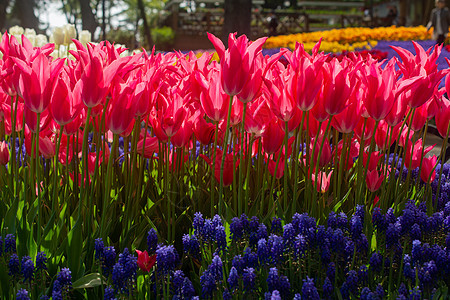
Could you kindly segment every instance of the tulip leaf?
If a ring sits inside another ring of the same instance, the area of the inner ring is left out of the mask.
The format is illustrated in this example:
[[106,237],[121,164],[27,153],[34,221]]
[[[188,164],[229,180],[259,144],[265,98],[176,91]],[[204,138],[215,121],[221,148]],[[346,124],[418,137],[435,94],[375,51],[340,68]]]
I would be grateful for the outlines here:
[[4,232],[6,228],[7,232],[14,233],[16,232],[16,218],[18,207],[18,198],[14,198],[14,202],[12,204],[9,208],[5,216],[2,231]]
[[73,289],[80,289],[91,288],[96,287],[101,285],[102,283],[101,275],[98,273],[91,273],[79,279],[72,284]]
[[72,272],[74,278],[78,278],[81,267],[82,260],[80,259],[82,256],[83,242],[82,233],[81,218],[79,218],[73,227],[70,231],[67,238],[67,248],[66,250],[68,254],[68,262],[69,268]]

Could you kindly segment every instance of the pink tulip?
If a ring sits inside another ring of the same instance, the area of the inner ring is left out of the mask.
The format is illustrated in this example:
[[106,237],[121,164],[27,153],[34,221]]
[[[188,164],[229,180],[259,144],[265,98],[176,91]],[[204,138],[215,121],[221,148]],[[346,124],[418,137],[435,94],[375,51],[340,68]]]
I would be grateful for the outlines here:
[[296,108],[296,104],[290,94],[288,93],[287,84],[286,82],[288,79],[285,74],[280,74],[277,76],[272,77],[269,79],[265,79],[265,83],[267,87],[270,94],[268,98],[270,107],[272,111],[281,121],[286,122],[290,120],[293,116]]
[[[137,153],[141,155],[146,158],[152,158],[154,153],[158,153],[159,151],[159,142],[157,137],[147,137],[144,139],[139,140],[137,144]],[[144,141],[145,140],[145,149],[144,146]]]
[[264,151],[268,154],[272,154],[279,150],[283,142],[285,134],[284,130],[282,128],[283,124],[277,119],[275,118],[269,123],[264,132],[262,136],[262,142]]
[[202,145],[209,145],[214,142],[215,127],[212,123],[207,123],[203,116],[198,116],[194,121],[193,127],[193,131],[196,138]]
[[313,184],[315,185],[318,192],[323,193],[327,192],[330,186],[331,176],[333,172],[334,171],[330,171],[328,174],[324,172],[320,171],[319,171],[317,176],[317,180],[316,177],[315,172],[312,172],[311,177]]
[[411,142],[408,143],[406,151],[405,160],[405,165],[407,168],[414,169],[420,166],[421,158],[427,154],[429,152],[435,147],[435,144],[424,149],[423,149],[422,145],[423,143],[422,139],[418,139],[414,145],[413,146]]
[[225,93],[231,96],[239,94],[243,89],[245,84],[251,77],[250,72],[253,66],[255,58],[261,51],[263,45],[267,39],[267,37],[262,38],[250,43],[245,35],[236,38],[236,33],[230,33],[228,40],[228,47],[225,51],[225,47],[221,40],[208,32],[208,37],[213,44],[220,58],[221,78],[223,89]]
[[383,172],[380,172],[375,169],[372,170],[367,172],[366,179],[366,183],[368,188],[371,192],[375,192],[376,191],[380,188],[382,183],[384,179],[384,175]]
[[126,131],[134,119],[137,108],[137,101],[143,92],[143,89],[136,89],[138,83],[134,80],[128,80],[130,81],[121,83],[114,87],[111,99],[106,112],[106,123],[109,130],[115,134],[121,134]]
[[424,157],[422,161],[421,171],[420,175],[422,180],[427,183],[430,183],[434,181],[436,177],[436,174],[435,167],[437,163],[437,157],[434,155],[430,157]]
[[228,111],[228,109],[230,98],[227,94],[223,92],[221,84],[217,77],[213,76],[211,77],[209,82],[199,73],[197,73],[198,80],[203,82],[202,87],[202,91],[200,95],[200,102],[203,109],[207,116],[214,122],[218,122],[226,118]]
[[10,155],[9,152],[7,145],[5,141],[1,141],[3,142],[0,142],[0,164],[4,166],[9,162]]
[[382,69],[376,65],[370,65],[363,79],[365,80],[365,85],[367,88],[367,94],[363,101],[364,104],[370,117],[377,121],[384,119],[389,113],[394,105],[395,97],[395,87],[396,77],[393,60],[392,59],[384,69]]
[[42,52],[36,56],[32,62],[28,63],[18,58],[12,58],[20,71],[20,75],[18,83],[17,83],[19,95],[24,99],[24,102],[28,109],[36,113],[42,113],[48,107],[52,95],[54,82],[65,61],[60,59],[53,62],[46,56]]
[[136,251],[138,255],[137,264],[140,269],[145,272],[150,272],[151,268],[152,269],[156,262],[156,255],[152,255],[151,258],[146,250],[143,252],[139,250],[136,250]]
[[337,59],[333,59],[330,63],[324,65],[324,79],[322,95],[323,99],[323,105],[326,113],[330,115],[335,115],[341,112],[346,106],[347,102],[350,97],[352,90],[351,74],[348,68],[344,68],[341,64]]
[[445,138],[449,136],[450,116],[450,102],[447,98],[443,96],[439,102],[438,100],[438,107],[439,107],[435,117],[436,125],[437,128],[440,134],[443,138]]
[[417,132],[418,131],[422,129],[426,122],[428,113],[427,111],[427,107],[425,104],[421,106],[416,108],[415,111],[414,115],[411,122],[411,119],[412,116],[408,118],[408,124],[411,129],[412,130]]
[[[223,175],[223,185],[228,186],[232,184],[233,180],[234,173],[237,169],[239,164],[239,160],[237,160],[235,166],[233,167],[233,153],[228,153],[225,157],[225,161],[223,166],[224,170]],[[214,169],[214,176],[216,181],[220,183],[220,175],[221,171],[219,166],[221,165],[223,152],[218,147],[216,150],[216,159],[215,163],[216,167]],[[200,157],[203,159],[212,167],[213,162],[210,158],[200,153]]]
[[52,95],[50,106],[51,111],[53,119],[57,123],[61,126],[65,125],[73,121],[77,116],[80,112],[83,107],[81,99],[81,95],[79,92],[75,92],[71,89],[71,85],[69,77],[65,71],[62,71],[56,80],[56,84],[54,89]]
[[[317,159],[319,159],[319,167],[321,168],[325,166],[329,163],[331,162],[332,156],[331,147],[329,141],[326,137],[320,136],[316,142],[315,138],[312,138],[309,146],[310,148],[310,153],[312,153],[313,157],[313,166],[316,167]],[[323,147],[321,148],[322,144],[323,142]]]

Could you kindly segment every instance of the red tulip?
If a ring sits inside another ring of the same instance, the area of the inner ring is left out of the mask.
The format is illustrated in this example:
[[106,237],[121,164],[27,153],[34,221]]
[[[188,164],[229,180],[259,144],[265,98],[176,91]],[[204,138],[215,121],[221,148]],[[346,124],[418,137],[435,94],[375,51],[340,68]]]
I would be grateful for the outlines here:
[[338,114],[334,115],[332,121],[332,126],[337,130],[342,133],[350,133],[354,130],[358,123],[361,109],[361,101],[358,99],[353,99],[349,104],[343,111]]
[[1,141],[3,142],[0,142],[0,164],[4,166],[9,162],[10,155],[9,152],[7,145],[5,141]]
[[62,126],[67,124],[73,121],[78,115],[83,107],[79,92],[75,92],[71,90],[71,86],[69,77],[65,71],[62,71],[56,81],[55,87],[53,91],[51,100],[50,107],[53,119],[57,123]]
[[[122,83],[115,87],[113,91],[111,101],[107,108],[106,115],[106,123],[109,130],[115,134],[121,134],[127,129],[134,118],[137,107],[134,101],[136,82],[134,81],[132,82]],[[142,89],[140,92],[142,93]]]
[[322,95],[323,99],[323,105],[326,113],[330,115],[335,115],[341,112],[346,106],[348,99],[349,99],[353,89],[352,85],[351,74],[348,67],[344,68],[340,62],[336,59],[333,59],[330,63],[324,65],[324,79]]
[[[363,137],[365,141],[371,139],[375,126],[375,120],[371,118],[367,118],[366,121],[365,121],[365,118],[361,117],[360,118],[359,122],[357,125],[354,130],[355,134],[358,138],[359,139],[361,139],[363,132],[363,128],[364,130],[364,135]],[[365,124],[365,126],[363,122],[367,122]]]
[[428,113],[427,111],[427,107],[425,104],[421,106],[416,108],[415,111],[414,115],[411,122],[411,115],[408,119],[408,124],[412,131],[418,131],[422,129],[426,122]]
[[152,269],[156,262],[156,255],[149,256],[147,251],[146,250],[143,252],[139,250],[136,250],[136,251],[138,255],[137,264],[139,268],[143,271],[148,272]]
[[281,146],[283,142],[285,134],[284,130],[281,128],[282,124],[279,124],[282,122],[275,118],[267,125],[266,129],[262,135],[262,142],[264,151],[268,154],[272,154],[276,152]]
[[311,177],[313,184],[315,185],[318,192],[323,193],[327,192],[330,186],[331,176],[333,172],[334,171],[330,171],[328,174],[324,172],[320,171],[319,170],[316,180],[316,176],[315,172],[312,172]]
[[145,157],[146,158],[151,158],[153,157],[153,153],[158,153],[159,151],[159,142],[157,137],[146,137],[145,140],[145,149],[144,146],[144,139],[141,139],[137,144],[137,153]]
[[293,116],[296,108],[296,104],[291,96],[288,92],[287,83],[288,79],[287,74],[279,74],[264,80],[270,94],[268,98],[270,107],[272,111],[281,121],[286,122],[290,120]]
[[195,136],[199,142],[203,145],[208,145],[214,142],[215,127],[212,123],[207,123],[203,116],[199,115],[194,121],[193,130]]
[[230,98],[227,94],[223,92],[220,82],[216,76],[212,76],[209,82],[204,79],[200,73],[197,73],[199,78],[203,82],[201,95],[200,96],[200,102],[203,109],[207,116],[214,122],[218,122],[226,118],[228,111],[228,109]]
[[[103,55],[99,49],[87,52],[84,47],[77,44],[81,64],[82,62],[83,70],[81,76],[77,82],[75,89],[80,89],[81,93],[81,98],[86,106],[92,108],[104,103],[106,95],[113,81],[119,73],[126,73],[133,68],[135,68],[135,63],[141,56],[127,56],[129,57],[112,58],[108,61],[104,61]],[[102,45],[98,45],[100,48]]]
[[[36,134],[37,130],[37,114],[26,107],[25,108],[23,112],[25,116],[25,122],[30,131],[31,131]],[[51,116],[49,112],[49,110],[46,110],[41,113],[39,126],[40,130],[41,131],[45,129],[49,124],[51,120]]]
[[18,93],[24,100],[24,102],[28,109],[36,113],[42,113],[49,106],[54,82],[65,61],[60,59],[53,62],[46,56],[42,52],[36,56],[32,62],[28,63],[18,58],[12,58],[20,71],[20,76],[18,84]]
[[380,188],[382,183],[384,179],[384,175],[383,172],[380,172],[375,169],[374,170],[368,171],[366,177],[366,183],[368,188],[371,192],[375,192],[376,191]]
[[408,143],[406,151],[405,160],[405,165],[407,168],[414,169],[420,166],[420,162],[422,157],[424,156],[433,149],[436,144],[435,144],[424,149],[423,150],[422,143],[423,143],[422,139],[418,139],[414,145],[411,145],[411,142]]
[[55,145],[50,139],[48,136],[43,136],[45,137],[40,136],[39,147],[39,153],[44,156],[45,159],[50,159],[55,156]]
[[434,181],[436,177],[436,174],[435,167],[437,163],[437,157],[434,155],[430,157],[424,157],[422,161],[421,171],[420,175],[422,180],[427,183],[430,183]]
[[317,97],[319,93],[323,83],[323,74],[321,64],[324,63],[320,60],[311,61],[310,59],[305,58],[299,60],[299,64],[298,69],[299,70],[295,69],[294,74],[290,82],[290,88],[291,88],[294,101],[299,109],[303,111],[308,111],[313,108],[317,101]]
[[396,74],[394,65],[395,61],[391,60],[385,68],[383,69],[377,65],[370,65],[366,73],[363,77],[367,91],[367,95],[363,99],[364,104],[368,114],[372,118],[377,121],[384,119],[388,115],[392,108],[396,99],[395,96],[395,92]]
[[255,58],[261,51],[263,45],[267,39],[267,36],[250,43],[244,34],[236,39],[236,33],[230,33],[228,40],[228,49],[225,50],[225,48],[221,40],[208,32],[208,37],[213,44],[220,58],[221,78],[223,89],[225,93],[231,96],[239,94],[243,89],[245,84],[251,77],[250,72],[253,66]]
[[395,126],[398,124],[403,121],[407,107],[406,103],[407,99],[406,93],[402,91],[402,93],[397,94],[397,100],[395,100],[393,105],[390,111],[384,120],[391,126]]
[[439,107],[435,117],[436,125],[437,128],[440,134],[443,138],[445,138],[449,136],[450,116],[450,102],[447,98],[443,96],[439,102],[438,100],[438,107]]
[[275,117],[269,107],[263,95],[256,100],[248,105],[248,107],[245,118],[245,129],[247,133],[254,134],[256,138],[262,136],[267,127],[271,122],[271,120]]
[[[233,181],[234,171],[236,171],[239,164],[239,160],[236,161],[236,165],[233,167],[233,153],[228,153],[225,157],[225,161],[223,166],[224,170],[223,175],[223,186],[227,186],[231,185]],[[220,167],[221,165],[223,152],[217,147],[216,159],[215,163],[216,167],[214,168],[215,172],[214,176],[216,181],[220,183],[220,174],[221,172]],[[212,167],[213,162],[210,158],[202,154],[198,155],[203,159]]]
[[[266,163],[268,163],[268,169],[270,173],[272,176],[276,176],[276,179],[279,179],[283,177],[284,173],[284,158],[282,154],[279,160],[278,164],[278,168],[275,173],[276,164],[277,166],[277,161],[274,160],[266,157]],[[275,159],[278,160],[278,156],[275,156]]]
[[[320,136],[316,142],[315,138],[312,138],[309,146],[310,148],[310,153],[312,153],[313,157],[313,166],[316,167],[317,159],[319,159],[319,167],[321,168],[325,166],[330,162],[332,158],[331,147],[329,141],[326,137]],[[323,142],[323,147],[322,145]]]
[[381,157],[383,156],[383,153],[379,151],[372,152],[370,155],[370,158],[369,165],[367,165],[367,161],[369,160],[369,155],[365,150],[363,153],[363,165],[370,171],[374,170],[377,166]]

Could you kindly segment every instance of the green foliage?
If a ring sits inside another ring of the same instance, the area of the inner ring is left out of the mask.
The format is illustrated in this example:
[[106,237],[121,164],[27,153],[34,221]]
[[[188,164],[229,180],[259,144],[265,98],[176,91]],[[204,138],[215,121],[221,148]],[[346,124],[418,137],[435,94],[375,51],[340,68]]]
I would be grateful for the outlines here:
[[152,39],[156,46],[159,50],[169,50],[174,44],[175,37],[175,33],[172,28],[166,26],[158,28],[154,28],[151,33]]

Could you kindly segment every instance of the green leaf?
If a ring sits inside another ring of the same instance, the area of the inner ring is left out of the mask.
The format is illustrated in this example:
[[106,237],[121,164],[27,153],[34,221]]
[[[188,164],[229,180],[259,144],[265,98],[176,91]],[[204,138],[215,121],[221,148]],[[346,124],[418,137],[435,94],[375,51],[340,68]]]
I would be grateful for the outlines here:
[[7,227],[7,232],[16,234],[16,218],[18,207],[18,198],[15,198],[14,201],[11,206],[8,210],[5,216],[2,231],[4,232]]
[[93,288],[101,285],[102,283],[101,275],[98,273],[91,273],[79,279],[72,284],[73,289],[78,289]]
[[74,276],[74,278],[79,278],[80,275],[79,272],[81,268],[82,260],[82,251],[83,247],[82,230],[81,218],[79,218],[73,227],[70,231],[68,235],[67,242],[67,247],[66,251],[68,255],[67,260],[68,258],[68,265]]

